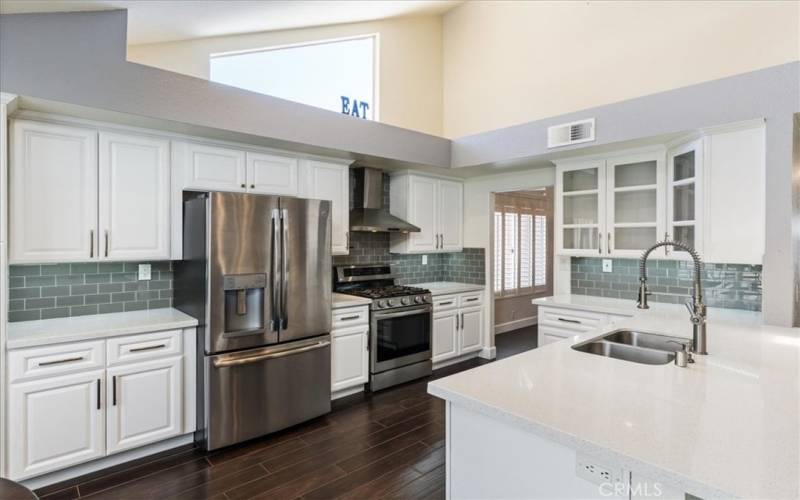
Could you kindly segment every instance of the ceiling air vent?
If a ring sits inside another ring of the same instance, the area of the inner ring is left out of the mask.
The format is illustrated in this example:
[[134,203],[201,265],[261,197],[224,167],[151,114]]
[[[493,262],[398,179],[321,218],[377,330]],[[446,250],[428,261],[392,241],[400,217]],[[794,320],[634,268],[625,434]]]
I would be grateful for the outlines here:
[[595,118],[573,122],[554,126],[548,128],[548,148],[552,148],[586,142],[595,141]]

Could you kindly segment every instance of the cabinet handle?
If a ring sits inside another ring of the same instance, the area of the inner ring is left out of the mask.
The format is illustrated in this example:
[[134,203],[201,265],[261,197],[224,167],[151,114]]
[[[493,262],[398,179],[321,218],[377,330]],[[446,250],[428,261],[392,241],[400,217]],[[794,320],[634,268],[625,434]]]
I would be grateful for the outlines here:
[[464,327],[464,314],[463,311],[460,315],[461,321],[460,320],[461,326],[462,331]]
[[581,321],[577,320],[568,319],[559,317],[557,320],[563,322],[578,324],[582,324]]
[[105,257],[108,257],[109,253],[109,231],[107,230],[105,230]]
[[255,187],[254,183],[253,185],[252,183],[250,186],[251,189],[254,189]]
[[607,253],[609,254],[611,253],[612,237],[611,232],[610,232],[608,233],[607,234]]
[[82,356],[80,357],[67,358],[63,359],[43,362],[39,362],[38,365],[40,367],[67,363],[79,361],[83,360],[85,358]]
[[246,184],[241,184],[241,188],[246,188],[247,187]]
[[162,348],[166,347],[166,344],[161,344],[155,345],[142,347],[138,348],[133,348],[128,351],[130,352],[137,352],[153,350]]
[[101,382],[100,378],[97,379],[96,398],[97,398],[96,409],[99,410],[101,409]]
[[340,318],[340,321],[346,321],[355,320],[360,318],[360,315],[355,315],[351,316],[348,316]]
[[453,301],[449,301],[447,302],[443,302],[438,305],[442,306],[451,305],[453,304]]
[[112,405],[116,407],[117,401],[117,391],[116,376],[112,376]]
[[466,302],[470,302],[478,300],[478,298],[476,297],[472,297],[474,298],[470,298],[466,299]]
[[598,232],[598,253],[602,255],[602,233],[600,232]]
[[92,228],[90,231],[90,258],[94,258],[94,231]]
[[[664,247],[665,253],[666,256],[670,255],[670,247],[669,245],[665,245]],[[666,232],[664,234],[664,241],[669,241],[669,234],[670,233]]]

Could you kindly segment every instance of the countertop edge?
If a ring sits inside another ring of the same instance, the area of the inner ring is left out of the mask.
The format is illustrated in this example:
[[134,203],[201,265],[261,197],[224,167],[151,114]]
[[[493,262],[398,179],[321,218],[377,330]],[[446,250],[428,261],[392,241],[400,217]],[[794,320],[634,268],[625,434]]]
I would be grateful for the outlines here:
[[449,390],[437,385],[435,381],[430,381],[427,387],[427,392],[436,397],[492,418],[498,418],[507,423],[531,432],[538,436],[606,461],[613,460],[616,466],[636,471],[649,478],[656,480],[661,479],[687,492],[706,498],[728,498],[738,496],[731,493],[699,482],[695,480],[669,470],[662,468],[612,449],[604,447],[578,437],[541,424],[537,422]]

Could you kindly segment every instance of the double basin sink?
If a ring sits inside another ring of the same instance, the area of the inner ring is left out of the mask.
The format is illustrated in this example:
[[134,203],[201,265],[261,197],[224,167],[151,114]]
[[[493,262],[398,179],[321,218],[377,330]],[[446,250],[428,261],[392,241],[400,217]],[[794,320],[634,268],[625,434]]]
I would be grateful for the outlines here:
[[627,330],[616,330],[600,338],[572,346],[572,349],[586,353],[649,365],[661,365],[669,363],[675,359],[677,351],[682,349],[681,344],[685,344],[689,341],[684,338]]

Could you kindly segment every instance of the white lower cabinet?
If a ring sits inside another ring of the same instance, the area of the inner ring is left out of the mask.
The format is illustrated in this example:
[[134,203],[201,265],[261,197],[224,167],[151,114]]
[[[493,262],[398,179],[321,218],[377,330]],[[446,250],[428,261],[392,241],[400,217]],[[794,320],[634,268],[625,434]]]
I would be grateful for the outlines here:
[[[183,420],[186,412],[191,416],[194,406],[194,365],[187,371],[184,365],[187,358],[193,361],[193,342],[182,342],[182,332],[189,339],[191,330],[174,330],[87,341],[14,349],[8,351],[9,401],[7,426],[8,446],[8,478],[22,480],[86,462],[122,451],[161,441],[193,431],[194,425]],[[129,356],[119,356],[120,346],[136,345]]]
[[433,297],[432,362],[436,363],[481,350],[483,346],[484,318],[484,309],[482,303],[482,292],[471,292],[460,294]]
[[337,392],[362,386],[369,381],[369,351],[368,347],[369,331],[369,311],[367,306],[335,309],[333,313],[333,322],[334,328],[331,333],[331,391],[335,398]]
[[65,375],[11,385],[9,392],[8,425],[8,456],[9,476],[13,479],[20,479],[63,468],[104,456],[106,451],[104,410],[100,400],[105,376],[105,370],[95,370],[77,374]]
[[[539,305],[537,314],[538,318],[538,343],[539,347],[590,331],[598,327],[616,320],[632,316],[628,316],[620,314],[608,314],[585,310],[559,308]],[[635,303],[630,306],[635,309]]]
[[106,390],[107,412],[107,452],[110,454],[179,435],[182,430],[182,361],[180,357],[170,358],[108,368],[106,375],[108,382]]

